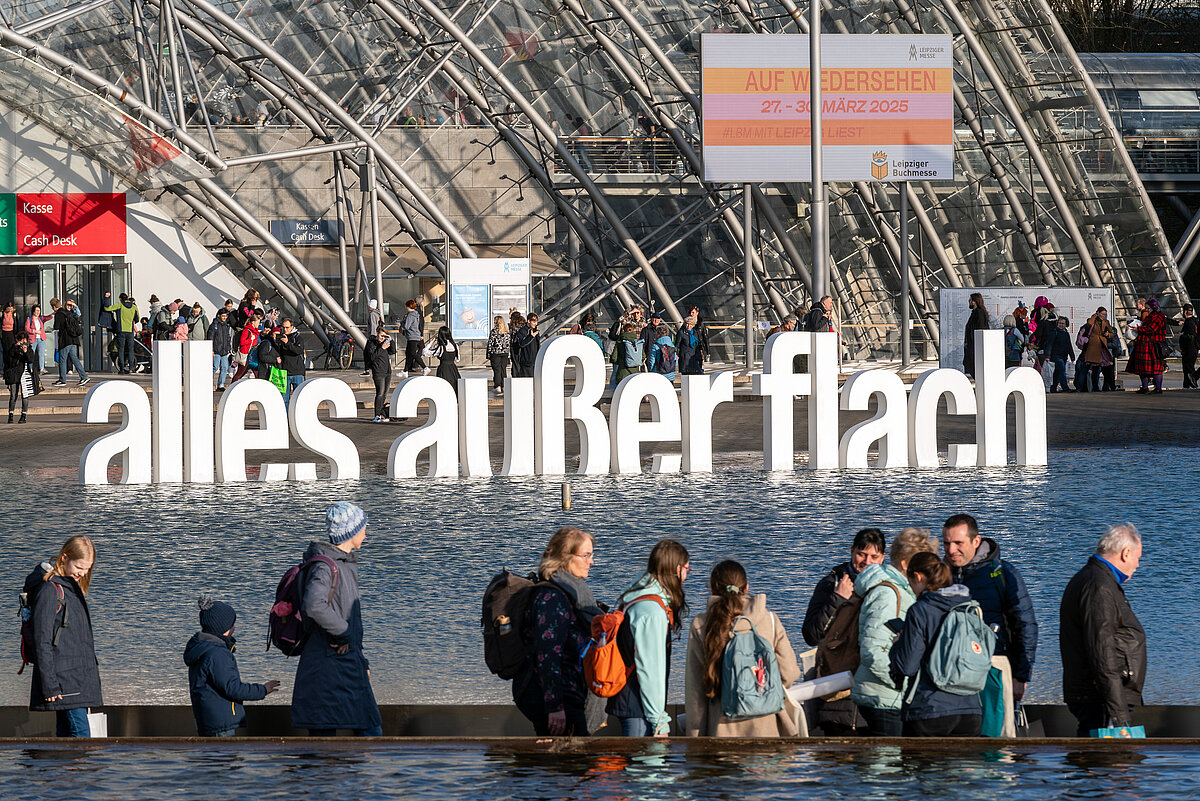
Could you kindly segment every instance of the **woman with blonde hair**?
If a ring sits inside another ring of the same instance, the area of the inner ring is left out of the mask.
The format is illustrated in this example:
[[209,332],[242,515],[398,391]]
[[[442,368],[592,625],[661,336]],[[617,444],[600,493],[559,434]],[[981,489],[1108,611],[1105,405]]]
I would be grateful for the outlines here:
[[588,694],[582,670],[580,653],[590,640],[591,620],[601,611],[587,581],[594,558],[594,537],[589,533],[571,526],[557,529],[545,548],[537,572],[539,583],[534,589],[522,628],[528,653],[525,667],[512,683],[513,699],[519,710],[533,725],[537,735],[587,736],[589,732],[585,707]]
[[493,387],[496,395],[502,395],[510,357],[511,341],[508,327],[502,315],[496,315],[492,329],[489,336],[486,348],[486,357],[491,364],[493,375]]
[[726,648],[735,630],[743,631],[751,627],[773,646],[783,687],[788,687],[802,675],[793,648],[777,614],[766,609],[766,594],[751,595],[745,570],[737,561],[725,560],[715,566],[710,576],[710,595],[707,610],[694,618],[689,632],[685,686],[687,736],[744,737],[796,736],[799,732],[796,723],[796,706],[785,693],[783,709],[777,713],[733,722],[723,715],[721,702],[723,661]]
[[622,734],[626,736],[668,736],[670,724],[666,703],[672,641],[677,638],[687,606],[682,584],[691,571],[689,553],[683,545],[673,540],[663,538],[651,549],[646,570],[621,596],[620,603],[625,612],[632,638],[635,668],[624,688],[608,702],[607,712],[621,720]]
[[92,542],[87,536],[73,536],[65,542],[53,564],[43,562],[26,579],[24,589],[27,603],[31,609],[29,629],[34,667],[31,688],[30,710],[56,712],[56,735],[60,737],[90,737],[87,708],[103,706],[100,679],[89,610],[86,597],[95,566],[96,552]]

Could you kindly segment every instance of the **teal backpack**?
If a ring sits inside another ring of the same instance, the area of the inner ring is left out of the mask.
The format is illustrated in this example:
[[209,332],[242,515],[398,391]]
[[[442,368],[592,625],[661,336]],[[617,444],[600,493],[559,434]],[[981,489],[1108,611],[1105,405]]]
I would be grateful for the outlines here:
[[643,356],[644,341],[639,338],[634,341],[623,340],[624,344],[623,362],[625,368],[640,368],[644,360]]
[[935,686],[948,693],[965,696],[979,693],[986,685],[996,641],[996,636],[984,621],[980,605],[975,601],[968,601],[950,608],[940,626],[927,662],[928,674]]
[[[779,713],[784,707],[784,690],[773,645],[759,635],[752,622],[743,615],[734,620],[729,640],[723,656],[721,680],[721,706],[723,715],[731,721],[744,720]],[[743,619],[750,625],[749,630],[737,631],[737,625]]]

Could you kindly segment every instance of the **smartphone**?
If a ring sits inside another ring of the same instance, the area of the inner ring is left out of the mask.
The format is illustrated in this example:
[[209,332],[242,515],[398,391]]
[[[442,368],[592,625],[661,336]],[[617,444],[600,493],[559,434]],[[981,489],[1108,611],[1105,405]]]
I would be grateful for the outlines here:
[[900,634],[903,628],[903,620],[900,618],[893,618],[893,619],[886,621],[884,625],[891,631],[896,634]]

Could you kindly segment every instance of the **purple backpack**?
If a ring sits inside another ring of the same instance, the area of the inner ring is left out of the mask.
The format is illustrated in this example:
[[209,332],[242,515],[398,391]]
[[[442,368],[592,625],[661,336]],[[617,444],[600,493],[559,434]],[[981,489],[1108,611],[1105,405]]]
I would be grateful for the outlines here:
[[319,561],[328,565],[332,574],[332,582],[329,599],[331,600],[338,584],[338,569],[332,559],[322,555],[317,555],[287,570],[278,584],[273,605],[269,615],[269,640],[267,651],[272,644],[286,656],[300,655],[305,639],[305,627],[302,612],[303,590],[303,574],[306,568]]

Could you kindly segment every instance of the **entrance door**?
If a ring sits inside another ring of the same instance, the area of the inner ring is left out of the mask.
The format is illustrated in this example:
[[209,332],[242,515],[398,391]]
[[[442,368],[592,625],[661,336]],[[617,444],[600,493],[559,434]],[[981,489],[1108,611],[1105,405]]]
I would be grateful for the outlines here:
[[[129,291],[129,271],[127,263],[109,264],[63,264],[63,297],[75,300],[81,310],[85,331],[82,349],[87,370],[104,372],[112,369],[112,363],[107,357],[108,346],[112,340],[112,333],[95,325],[100,311],[103,307],[116,304],[121,293]],[[105,300],[104,293],[111,293],[111,297]]]

